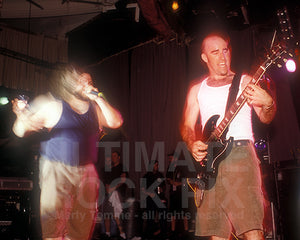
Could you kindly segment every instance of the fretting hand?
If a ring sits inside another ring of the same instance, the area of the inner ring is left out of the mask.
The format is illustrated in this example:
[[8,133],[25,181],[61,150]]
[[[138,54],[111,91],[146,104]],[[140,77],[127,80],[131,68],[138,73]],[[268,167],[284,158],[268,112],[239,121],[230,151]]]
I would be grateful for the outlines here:
[[246,87],[245,92],[245,96],[247,97],[247,101],[249,105],[252,105],[258,107],[264,107],[268,108],[273,104],[273,100],[272,98],[265,90],[258,86],[253,84],[250,84]]

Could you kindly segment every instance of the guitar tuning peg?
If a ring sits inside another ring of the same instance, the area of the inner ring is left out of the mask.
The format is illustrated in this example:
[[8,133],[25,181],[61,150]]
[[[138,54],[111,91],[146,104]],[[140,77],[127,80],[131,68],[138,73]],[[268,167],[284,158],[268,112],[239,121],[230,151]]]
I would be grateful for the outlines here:
[[287,61],[287,59],[285,58],[283,58],[283,62],[286,63]]
[[282,68],[282,65],[278,63],[277,66],[278,68]]
[[288,55],[291,57],[293,57],[293,54],[289,52]]

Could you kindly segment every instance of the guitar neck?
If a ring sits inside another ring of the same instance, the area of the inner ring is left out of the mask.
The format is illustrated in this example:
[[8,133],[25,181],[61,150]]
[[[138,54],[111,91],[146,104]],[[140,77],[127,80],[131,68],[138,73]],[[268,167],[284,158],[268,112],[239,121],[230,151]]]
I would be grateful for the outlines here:
[[[224,117],[220,123],[214,130],[212,134],[215,138],[220,139],[222,135],[227,128],[231,122],[233,120],[240,110],[245,103],[247,99],[245,96],[245,88],[243,91],[237,99],[232,105],[227,112],[226,112]],[[259,81],[265,72],[266,70],[264,67],[260,66],[254,75],[250,83],[257,85]]]

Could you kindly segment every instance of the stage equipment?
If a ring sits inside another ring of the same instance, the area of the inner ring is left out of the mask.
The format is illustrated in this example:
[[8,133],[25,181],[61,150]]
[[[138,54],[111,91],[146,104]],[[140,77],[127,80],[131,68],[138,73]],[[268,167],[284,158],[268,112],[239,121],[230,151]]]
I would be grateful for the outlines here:
[[295,72],[296,70],[296,64],[294,60],[292,59],[288,59],[285,65],[287,70],[287,71],[291,72]]
[[299,45],[299,41],[296,40],[295,35],[293,29],[293,25],[290,18],[288,10],[286,7],[282,7],[284,8],[278,10],[277,13],[277,17],[279,22],[280,32],[282,39],[286,42],[288,50],[289,59],[285,59],[285,66],[288,72],[295,72],[297,67],[296,66],[296,61],[295,55],[297,54]]
[[275,171],[273,164],[270,157],[270,153],[269,142],[265,139],[260,139],[254,142],[257,154],[258,158],[259,157],[261,164],[262,182],[265,201],[265,210],[264,225],[265,239],[277,240],[277,225],[278,223],[276,219],[278,219],[278,211],[276,210],[277,202]]
[[32,0],[25,0],[28,2],[31,4],[32,4],[37,7],[41,9],[42,10],[44,10],[44,8],[39,4]]
[[142,234],[142,232],[141,230],[143,225],[142,222],[142,217],[140,207],[140,203],[134,199],[133,198],[129,198],[128,200],[127,198],[126,205],[129,206],[125,209],[125,217],[124,222],[126,235],[128,239],[136,238],[140,238]]
[[29,227],[31,219],[31,206],[30,202],[31,196],[31,192],[33,188],[33,183],[31,180],[18,178],[0,178],[0,239],[19,239],[23,240],[28,239],[30,234]]
[[138,0],[138,3],[140,7],[141,11],[143,15],[150,27],[154,29],[164,40],[168,40],[173,37],[173,32],[164,15],[159,3],[155,0]]
[[31,180],[19,178],[0,178],[0,190],[9,190],[26,191],[31,191],[33,188],[33,183]]
[[7,97],[0,97],[0,105],[6,105],[10,102],[9,101]]
[[172,4],[172,9],[175,13],[180,7],[178,1],[173,1]]

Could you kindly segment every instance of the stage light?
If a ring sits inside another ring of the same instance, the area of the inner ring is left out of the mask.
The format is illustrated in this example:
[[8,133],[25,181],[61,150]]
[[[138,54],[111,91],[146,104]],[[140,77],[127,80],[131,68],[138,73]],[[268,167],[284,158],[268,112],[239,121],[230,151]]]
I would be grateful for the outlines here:
[[179,5],[178,1],[172,1],[171,7],[174,12],[178,11],[179,7]]
[[285,64],[287,71],[291,72],[295,72],[296,70],[296,64],[294,60],[292,59],[288,59]]
[[257,151],[261,152],[267,150],[267,144],[266,140],[262,139],[259,140],[254,143],[255,147],[257,150]]
[[6,105],[10,102],[9,101],[7,97],[0,97],[0,105]]

